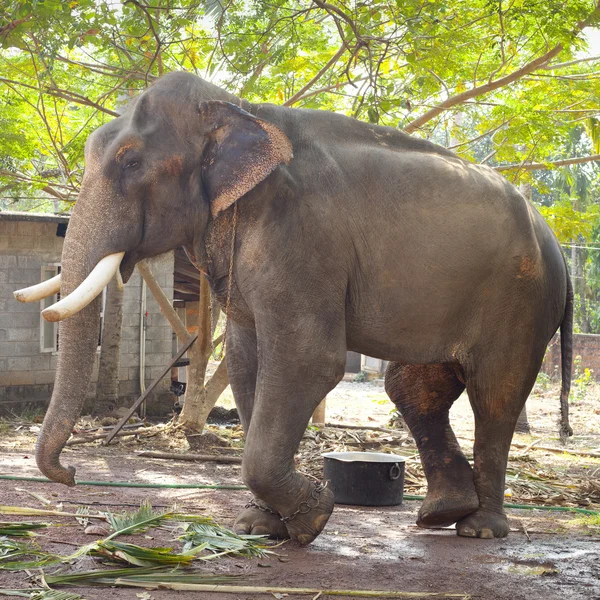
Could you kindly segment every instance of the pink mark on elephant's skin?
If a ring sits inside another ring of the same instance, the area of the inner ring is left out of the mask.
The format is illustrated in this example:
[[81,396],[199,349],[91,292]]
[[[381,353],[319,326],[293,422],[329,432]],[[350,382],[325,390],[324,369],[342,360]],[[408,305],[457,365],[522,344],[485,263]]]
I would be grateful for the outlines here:
[[532,258],[527,256],[523,256],[520,263],[519,274],[517,275],[517,279],[535,279],[538,273],[538,268],[535,262]]
[[180,175],[183,170],[183,157],[180,155],[174,155],[166,158],[162,163],[162,165],[168,175],[175,177]]

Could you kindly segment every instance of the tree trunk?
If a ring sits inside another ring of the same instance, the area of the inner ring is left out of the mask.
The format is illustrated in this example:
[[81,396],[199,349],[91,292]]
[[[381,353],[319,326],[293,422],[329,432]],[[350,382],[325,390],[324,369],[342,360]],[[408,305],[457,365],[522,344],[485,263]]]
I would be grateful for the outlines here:
[[96,391],[96,403],[115,405],[118,399],[120,354],[124,291],[118,287],[115,277],[107,287],[106,299],[99,365],[98,380]]

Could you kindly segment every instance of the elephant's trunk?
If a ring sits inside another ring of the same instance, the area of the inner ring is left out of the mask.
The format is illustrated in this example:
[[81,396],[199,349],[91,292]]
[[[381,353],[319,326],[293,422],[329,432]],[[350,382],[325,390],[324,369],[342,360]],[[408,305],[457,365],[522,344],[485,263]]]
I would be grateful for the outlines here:
[[[65,468],[60,462],[60,454],[82,410],[91,378],[99,337],[101,295],[79,312],[60,324],[59,333],[59,352],[56,377],[52,397],[38,438],[36,450],[36,461],[40,470],[51,480],[71,486],[75,484],[73,467]],[[83,218],[78,219],[75,210],[66,236],[62,257],[61,292],[63,297],[74,291],[86,277],[102,254],[98,247],[95,233]]]

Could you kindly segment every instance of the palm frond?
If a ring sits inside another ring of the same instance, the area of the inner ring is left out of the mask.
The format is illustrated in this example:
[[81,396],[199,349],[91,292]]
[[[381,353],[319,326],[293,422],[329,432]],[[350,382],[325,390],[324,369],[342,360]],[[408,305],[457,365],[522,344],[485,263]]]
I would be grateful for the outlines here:
[[43,591],[36,592],[30,596],[30,600],[83,600],[83,596],[75,593],[52,590],[41,590]]
[[157,512],[153,511],[152,506],[149,500],[144,500],[137,511],[131,512],[125,512],[119,515],[111,513],[105,513],[106,519],[114,531],[111,538],[120,535],[138,533],[145,531],[150,527],[159,525],[172,516],[173,512]]
[[30,537],[36,535],[33,531],[35,530],[44,528],[50,525],[46,523],[22,522],[16,523],[4,522],[0,522],[0,536],[23,537]]
[[[10,515],[31,516],[61,516],[76,517],[76,514],[57,510],[39,509],[24,507],[9,506],[5,505],[0,505],[0,514]],[[93,518],[104,518],[103,516],[99,517],[94,515]]]
[[134,584],[138,585],[146,582],[150,584],[163,581],[201,583],[217,585],[239,579],[242,575],[230,575],[207,573],[196,571],[182,573],[171,568],[160,567],[142,568],[126,568],[106,570],[97,570],[77,573],[44,575],[44,579],[47,585],[70,585],[77,586],[88,584],[114,586],[117,580],[130,581]]
[[[29,543],[11,540],[6,537],[0,537],[0,569],[9,570],[19,570],[31,568],[36,568],[60,562],[60,557],[42,551],[38,548]],[[26,561],[16,560],[25,557],[32,557],[36,557],[36,560],[30,560]]]
[[[81,518],[80,512],[74,513],[64,511],[43,509],[38,509],[34,508],[0,505],[0,515],[38,516],[59,516]],[[103,514],[90,514],[86,513],[84,517],[90,518],[106,520],[106,516]]]
[[76,520],[82,527],[86,527],[90,522],[90,518],[89,507],[85,506],[81,506],[76,509],[77,516],[75,516]]
[[149,567],[163,565],[185,565],[190,564],[195,557],[195,552],[176,553],[170,548],[148,548],[139,546],[132,544],[119,542],[112,540],[103,540],[96,543],[94,548],[91,550],[91,554],[102,556],[118,562],[144,567]]
[[87,583],[105,583],[114,580],[119,577],[128,576],[134,573],[141,575],[145,575],[159,572],[162,574],[170,573],[172,569],[166,569],[163,567],[155,567],[151,568],[123,568],[103,570],[103,569],[64,574],[59,572],[51,574],[44,574],[43,578],[46,585],[71,585],[78,586]]
[[213,522],[207,523],[190,523],[185,526],[185,533],[179,539],[185,542],[184,547],[184,552],[200,547],[218,555],[227,554],[257,558],[263,557],[267,554],[273,554],[265,544],[258,543],[265,540],[267,536],[253,535],[239,535]]

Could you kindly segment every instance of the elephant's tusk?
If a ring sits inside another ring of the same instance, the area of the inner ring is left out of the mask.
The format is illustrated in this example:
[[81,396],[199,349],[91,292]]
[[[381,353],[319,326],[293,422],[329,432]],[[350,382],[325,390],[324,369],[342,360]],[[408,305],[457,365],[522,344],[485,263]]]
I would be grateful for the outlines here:
[[13,292],[15,299],[21,302],[31,302],[41,300],[49,296],[56,294],[60,289],[61,275],[56,275],[56,276],[32,286],[18,290]]
[[107,256],[101,259],[84,281],[70,294],[58,302],[42,311],[42,315],[47,321],[54,322],[62,320],[80,311],[97,297],[108,284],[118,270],[125,253],[119,252]]

